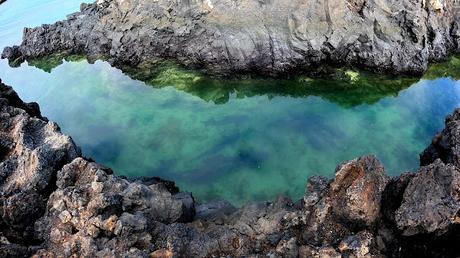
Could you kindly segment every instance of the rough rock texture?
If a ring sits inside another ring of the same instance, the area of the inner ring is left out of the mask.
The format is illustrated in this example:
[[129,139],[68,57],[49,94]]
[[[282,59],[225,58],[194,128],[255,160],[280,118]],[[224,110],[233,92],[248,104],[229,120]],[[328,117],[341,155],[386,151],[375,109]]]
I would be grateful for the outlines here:
[[336,172],[335,179],[331,184],[330,189],[331,198],[338,198],[332,202],[333,211],[336,215],[340,216],[348,223],[367,226],[373,225],[378,219],[380,212],[381,197],[389,178],[385,175],[383,166],[374,156],[367,156],[342,164]]
[[[156,178],[144,178],[130,179],[114,175],[110,169],[81,157],[78,149],[69,137],[60,133],[57,126],[41,116],[37,105],[23,103],[11,88],[0,83],[0,257],[124,257],[364,257],[458,257],[460,236],[458,215],[460,207],[459,193],[460,171],[453,159],[435,159],[415,173],[389,178],[380,162],[374,156],[366,156],[343,163],[337,167],[335,178],[331,180],[321,177],[313,177],[308,180],[305,197],[296,203],[282,196],[274,202],[248,204],[238,209],[224,201],[198,204],[190,193],[180,192],[174,183]],[[455,156],[459,143],[453,135],[460,127],[460,109],[446,121],[446,129],[434,141],[425,153],[430,153],[429,157],[436,157],[438,139],[446,139],[443,157]]]
[[[57,190],[53,192],[49,198],[46,215],[38,221],[35,228],[40,238],[51,244],[47,247],[54,253],[62,254],[66,257],[76,254],[88,257],[103,256],[114,256],[125,252],[128,253],[131,247],[135,247],[149,250],[153,238],[150,232],[154,229],[155,224],[150,222],[164,223],[185,222],[192,221],[194,214],[194,202],[191,194],[178,193],[171,193],[163,183],[156,183],[148,185],[137,182],[130,182],[112,175],[99,165],[87,161],[81,158],[77,158],[57,173]],[[41,254],[48,252],[41,250]]]
[[56,173],[65,164],[71,161],[80,154],[79,148],[75,146],[71,138],[60,133],[59,128],[55,123],[46,121],[41,116],[37,103],[26,104],[22,102],[12,88],[4,85],[0,82],[0,205],[0,227],[5,229],[3,233],[14,239],[16,238],[29,237],[33,229],[33,224],[35,220],[43,215],[48,197],[55,187]]
[[402,230],[404,235],[410,235],[426,233],[433,233],[442,234],[449,230],[452,225],[460,223],[460,217],[458,217],[460,210],[460,171],[456,166],[449,164],[445,165],[442,161],[438,159],[434,163],[420,169],[413,179],[410,182],[405,191],[402,204],[396,212],[396,219],[398,227]]
[[421,165],[427,165],[433,163],[437,158],[441,159],[445,163],[449,163],[454,165],[460,168],[460,110],[456,110],[453,114],[447,117],[445,123],[446,123],[446,127],[442,132],[435,136],[430,146],[422,153],[420,158],[421,162]]
[[307,212],[303,214],[305,218],[307,230],[303,231],[303,237],[308,242],[319,244],[327,243],[330,244],[337,244],[342,238],[347,236],[358,230],[374,226],[378,220],[380,215],[380,209],[381,197],[386,185],[388,179],[380,162],[374,156],[367,156],[344,163],[337,168],[335,179],[327,185],[327,179],[315,178],[311,179],[307,187],[308,191],[304,199],[305,207]]
[[86,54],[91,57],[108,59],[112,64],[134,66],[146,62],[154,62],[159,58],[173,59],[184,65],[205,68],[208,72],[227,75],[235,73],[257,73],[271,75],[286,75],[293,71],[312,72],[322,70],[326,66],[353,66],[381,72],[420,74],[425,71],[429,62],[441,59],[452,53],[460,51],[460,4],[458,0],[265,0],[182,0],[178,1],[160,0],[153,1],[141,0],[99,0],[94,4],[83,4],[79,13],[69,15],[67,20],[32,29],[25,29],[21,46],[7,47],[1,56],[15,62],[63,51]]

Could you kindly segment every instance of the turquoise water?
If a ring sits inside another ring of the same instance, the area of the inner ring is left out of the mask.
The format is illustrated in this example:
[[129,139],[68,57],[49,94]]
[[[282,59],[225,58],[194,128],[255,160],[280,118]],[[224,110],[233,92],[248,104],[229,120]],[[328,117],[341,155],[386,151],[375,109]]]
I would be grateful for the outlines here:
[[[218,81],[195,73],[167,67],[153,77],[134,75],[130,76],[102,61],[90,64],[85,60],[69,62],[42,70],[24,63],[18,68],[10,68],[5,60],[0,60],[0,78],[15,89],[24,100],[38,102],[44,115],[54,121],[82,147],[84,155],[113,168],[117,174],[136,176],[157,176],[176,181],[183,190],[192,191],[199,200],[227,199],[238,205],[253,200],[271,200],[282,192],[296,198],[302,196],[307,177],[314,175],[332,176],[337,163],[367,154],[375,154],[385,165],[388,173],[394,175],[418,168],[418,155],[429,143],[434,134],[442,128],[445,116],[460,106],[460,82],[441,72],[446,69],[455,74],[459,59],[453,59],[451,66],[438,66],[424,79],[391,79],[346,71],[342,80],[330,81],[299,78],[289,81],[249,80]],[[35,26],[65,18],[67,14],[78,10],[80,0],[53,1],[10,0],[0,6],[0,48],[20,42],[23,27]],[[35,62],[34,65],[44,68],[44,64]]]

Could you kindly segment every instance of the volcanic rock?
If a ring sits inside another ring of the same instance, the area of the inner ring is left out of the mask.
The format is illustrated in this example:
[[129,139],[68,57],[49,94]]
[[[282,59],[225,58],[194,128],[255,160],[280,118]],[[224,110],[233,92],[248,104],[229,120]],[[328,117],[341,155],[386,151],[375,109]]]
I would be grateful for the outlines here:
[[237,209],[225,201],[198,204],[191,193],[182,192],[172,182],[156,178],[129,178],[118,176],[110,169],[82,157],[79,150],[68,136],[62,135],[57,125],[41,117],[37,104],[25,104],[11,88],[0,83],[0,257],[145,257],[408,257],[418,257],[425,255],[436,257],[457,257],[460,253],[456,245],[460,238],[460,231],[458,227],[460,174],[456,161],[456,149],[455,133],[460,129],[460,111],[456,111],[447,121],[446,128],[433,142],[429,158],[440,156],[414,174],[408,173],[392,178],[386,176],[382,164],[373,156],[366,156],[342,163],[337,167],[335,178],[313,177],[308,180],[305,196],[297,203],[282,195],[273,202],[251,203]]
[[460,209],[460,170],[455,166],[451,164],[445,164],[439,159],[432,164],[421,168],[410,182],[404,193],[402,204],[396,212],[396,220],[398,227],[405,235],[409,235],[433,233],[440,235],[445,233],[455,224],[460,223],[460,219],[458,216]]
[[255,73],[274,76],[287,75],[293,72],[321,72],[332,66],[352,66],[379,72],[419,74],[426,70],[429,62],[445,58],[450,54],[460,51],[459,36],[460,11],[458,1],[450,0],[399,1],[389,0],[287,0],[270,1],[234,0],[148,1],[144,0],[100,0],[93,4],[82,4],[80,12],[68,15],[67,20],[31,29],[25,29],[22,45],[5,48],[2,57],[11,61],[29,59],[62,52],[84,54],[92,58],[103,58],[118,66],[137,66],[144,63],[154,63],[161,59],[174,60],[184,66],[204,68],[210,73],[225,75],[240,73]]

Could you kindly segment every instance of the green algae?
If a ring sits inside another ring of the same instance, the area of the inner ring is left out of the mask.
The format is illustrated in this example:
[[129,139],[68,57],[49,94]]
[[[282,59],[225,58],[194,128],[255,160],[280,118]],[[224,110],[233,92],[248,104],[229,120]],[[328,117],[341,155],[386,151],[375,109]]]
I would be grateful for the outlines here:
[[437,78],[446,77],[450,77],[456,80],[460,80],[460,57],[459,55],[455,55],[446,60],[447,61],[432,64],[424,75],[423,78],[428,80],[432,80]]
[[[158,60],[152,63],[144,63],[135,68],[131,67],[121,66],[121,70],[134,79],[142,81],[151,86],[158,88],[171,86],[208,101],[220,104],[226,103],[230,95],[235,93],[241,98],[269,94],[295,97],[318,96],[346,107],[351,107],[363,104],[371,104],[377,102],[381,99],[390,96],[394,97],[402,90],[417,82],[421,78],[404,76],[381,75],[364,71],[349,69],[334,69],[332,73],[318,78],[312,78],[305,75],[296,75],[289,79],[269,79],[248,75],[231,78],[223,78],[210,76],[199,70],[193,70],[185,68],[171,61],[163,60]],[[450,77],[456,80],[460,79],[460,56],[453,56],[446,61],[432,64],[421,79],[431,80],[442,77]],[[46,72],[50,72],[65,61],[76,62],[87,59],[82,55],[72,55],[65,53],[59,53],[37,59],[28,60],[29,65],[36,67]]]
[[[198,97],[204,100],[218,104],[225,104],[232,95],[242,98],[265,95],[286,96],[297,98],[303,98],[309,96],[317,96],[345,107],[351,107],[375,103],[386,97],[396,97],[401,90],[405,89],[419,80],[419,78],[403,76],[380,75],[364,71],[347,69],[334,69],[332,73],[315,79],[305,75],[296,75],[288,79],[277,79],[263,78],[256,76],[245,75],[233,78],[224,78],[207,75],[203,71],[187,69],[171,61],[165,60],[158,60],[151,63],[143,63],[136,67],[120,66],[121,70],[133,79],[140,80],[153,87],[158,88],[171,86],[177,89]],[[80,61],[86,58],[80,55],[68,55],[63,52],[46,57],[29,61],[29,65],[31,65],[48,72],[60,65],[65,61]],[[444,70],[455,70],[456,61],[433,65],[430,71],[436,79],[434,72]],[[426,79],[431,75],[427,74]]]
[[299,75],[289,79],[269,79],[245,75],[235,78],[222,78],[209,76],[198,70],[190,70],[170,62],[160,62],[150,66],[145,63],[137,68],[121,68],[124,72],[134,79],[140,80],[153,87],[158,88],[171,86],[207,101],[219,104],[225,104],[232,95],[242,98],[265,95],[272,96],[286,96],[298,98],[303,98],[309,96],[317,96],[333,102],[345,107],[351,107],[366,104],[371,104],[389,96],[397,96],[397,93],[415,83],[419,79],[407,77],[397,77],[385,75],[378,75],[362,71],[337,69],[326,78],[318,78],[314,79],[304,75]]
[[44,71],[48,73],[51,73],[53,69],[64,63],[64,61],[71,62],[79,62],[88,59],[83,55],[71,54],[63,52],[59,53],[58,53],[50,55],[45,57],[32,59],[27,60],[28,64]]

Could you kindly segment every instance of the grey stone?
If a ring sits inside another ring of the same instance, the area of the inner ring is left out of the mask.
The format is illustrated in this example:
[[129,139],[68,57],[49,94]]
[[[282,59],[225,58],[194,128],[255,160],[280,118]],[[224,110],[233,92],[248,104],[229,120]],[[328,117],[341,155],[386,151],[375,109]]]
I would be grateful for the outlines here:
[[433,233],[440,235],[444,234],[452,227],[460,222],[458,215],[460,211],[460,197],[459,193],[460,185],[460,170],[456,167],[450,164],[445,164],[439,159],[432,164],[421,168],[410,182],[405,190],[401,206],[396,212],[396,220],[398,228],[406,235],[424,234]]
[[270,1],[236,0],[147,1],[143,0],[100,0],[93,4],[82,4],[81,12],[69,15],[68,19],[54,24],[25,30],[22,44],[18,47],[6,48],[2,56],[10,61],[44,56],[62,51],[85,54],[92,58],[103,58],[117,66],[129,65],[134,66],[144,63],[154,62],[162,58],[173,59],[186,66],[204,68],[211,73],[225,75],[248,72],[274,76],[287,75],[297,72],[319,72],[330,66],[353,66],[379,72],[419,74],[426,70],[429,62],[439,60],[459,50],[459,12],[456,12],[455,1],[445,0],[404,1],[384,0],[286,0]]

